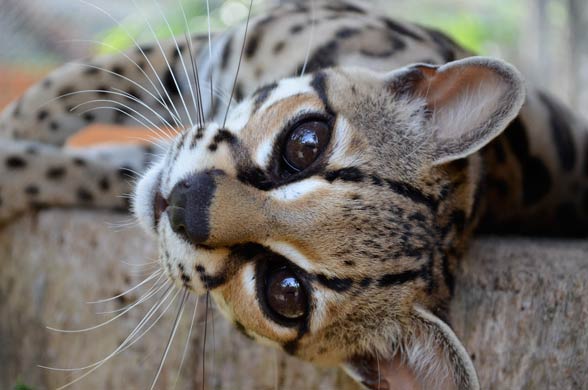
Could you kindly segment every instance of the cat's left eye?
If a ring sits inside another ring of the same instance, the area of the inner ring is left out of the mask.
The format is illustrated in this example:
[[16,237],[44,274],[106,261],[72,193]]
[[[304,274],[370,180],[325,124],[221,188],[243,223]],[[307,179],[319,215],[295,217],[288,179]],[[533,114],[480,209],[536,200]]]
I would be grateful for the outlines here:
[[294,320],[302,318],[306,314],[307,306],[307,295],[304,286],[295,274],[286,267],[282,267],[275,270],[270,271],[267,277],[266,284],[266,301],[269,307],[275,314],[288,320]]
[[330,139],[330,127],[327,122],[320,120],[308,120],[296,125],[288,134],[282,149],[282,157],[289,169],[294,173],[302,171],[310,166],[325,151]]

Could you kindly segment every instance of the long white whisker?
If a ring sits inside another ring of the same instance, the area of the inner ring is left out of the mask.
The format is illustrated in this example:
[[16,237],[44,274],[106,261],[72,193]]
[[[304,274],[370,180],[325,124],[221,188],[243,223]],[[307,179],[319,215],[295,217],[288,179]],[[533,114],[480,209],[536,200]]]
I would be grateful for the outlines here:
[[[82,114],[93,110],[104,109],[111,109],[127,115],[140,124],[155,135],[158,136],[162,135],[168,139],[172,139],[172,136],[159,127],[143,114],[123,103],[110,99],[93,99],[81,103],[73,107],[72,112],[80,108],[80,107],[95,103],[112,103],[122,107],[128,110],[142,118],[142,121],[130,113],[116,106],[108,106],[92,107],[79,113]],[[159,145],[163,147],[163,144]]]
[[[124,348],[122,348],[133,335],[140,330],[139,326],[142,327],[143,321],[142,321],[125,340],[118,348],[107,357],[101,361],[94,365],[89,366],[86,368],[92,367],[90,370],[77,378],[62,386],[55,390],[61,390],[81,380],[96,370],[109,360],[110,358],[123,351],[135,343],[137,339]],[[179,289],[178,291],[166,308],[157,320],[150,327],[147,331],[156,323],[167,310],[175,300],[180,291]],[[59,371],[72,371],[74,370],[62,369],[56,369]],[[49,367],[39,366],[42,368],[53,370],[56,370]],[[170,295],[172,290],[170,286]]]
[[138,288],[143,285],[147,283],[151,280],[158,276],[162,271],[163,270],[159,270],[154,272],[144,280],[135,286],[113,297],[98,300],[94,301],[89,301],[85,303],[90,304],[94,304],[103,303],[115,300],[121,297],[130,293]]
[[[157,0],[153,0],[158,8],[159,12],[165,23],[171,35],[182,66],[193,101],[195,102],[195,98],[193,89],[191,83],[189,82],[189,78],[186,66],[184,61],[183,56],[172,30],[167,18],[163,12],[158,1]],[[189,120],[191,126],[194,126],[190,113],[183,98],[182,93],[177,84],[176,85],[179,93],[182,100],[183,105]],[[186,44],[190,44],[187,41]]]
[[210,7],[209,0],[206,0],[207,17],[208,29],[208,42],[209,60],[211,65],[210,68],[210,101],[211,107],[212,107],[214,99],[214,89],[213,76],[212,55],[211,32],[211,28]]
[[227,106],[224,118],[222,127],[225,127],[231,103],[233,98],[239,73],[243,55],[246,44],[248,30],[252,7],[253,0],[250,0],[248,14],[244,32],[243,43],[241,49],[239,60],[233,83],[231,92]]
[[39,365],[39,367],[53,371],[71,372],[78,371],[82,371],[88,369],[93,368],[102,364],[111,357],[122,351],[123,346],[126,346],[126,343],[141,329],[145,322],[149,320],[157,310],[169,297],[173,291],[173,285],[169,285],[167,289],[163,292],[162,296],[163,298],[152,307],[145,315],[141,321],[137,324],[133,330],[113,352],[108,355],[104,358],[86,366],[75,368],[61,368],[51,367]]
[[176,388],[181,372],[184,362],[188,348],[195,321],[197,311],[199,302],[199,297],[195,297],[195,303],[192,317],[188,334],[186,340],[177,374],[176,375],[172,389],[173,390]]
[[168,353],[171,346],[178,327],[179,322],[181,319],[183,312],[184,305],[186,298],[188,294],[187,288],[181,298],[176,316],[164,353],[162,357],[156,374],[151,385],[150,390],[153,390],[158,379],[165,362]]
[[[178,91],[181,102],[187,113],[188,111],[184,99],[182,95],[181,90],[175,76],[175,73],[168,60],[165,51],[162,46],[160,41],[157,36],[149,20],[137,4],[135,0],[131,0],[135,8],[141,15],[149,30],[154,38],[157,45],[163,58],[167,68],[170,73],[176,89]],[[169,91],[165,90],[165,93],[178,117],[181,118],[181,116],[176,108],[174,103],[169,94]],[[183,129],[187,128],[184,123],[181,123]]]
[[[199,78],[198,68],[197,61],[193,53],[193,42],[187,18],[182,2],[178,0],[178,3],[183,16],[185,28],[186,28],[185,34],[192,67],[192,72],[194,79],[194,83],[196,84],[198,104],[195,103],[195,109],[197,110],[200,128],[203,128],[205,124],[205,120],[204,113],[202,97],[201,84]],[[188,80],[189,83],[189,77]]]
[[47,326],[46,328],[53,331],[63,333],[80,333],[94,330],[100,328],[109,324],[127,313],[135,307],[153,296],[165,286],[164,284],[151,293],[149,295],[134,303],[125,310],[119,314],[110,319],[96,325],[89,327],[81,329],[68,330],[64,329],[59,329]]
[[313,43],[315,31],[316,23],[315,11],[314,4],[315,6],[314,1],[310,0],[310,7],[311,13],[310,11],[311,23],[311,28],[309,40],[306,51],[305,58],[302,70],[301,71],[300,77],[304,76],[308,62],[310,54],[310,51]]
[[182,127],[179,114],[175,108],[173,102],[168,93],[164,85],[155,68],[142,48],[135,39],[122,24],[122,23],[115,18],[108,12],[102,8],[89,2],[85,0],[79,0],[79,1],[92,7],[96,9],[105,15],[113,21],[126,35],[130,39],[146,61],[156,78],[158,82],[170,103],[172,103],[172,108],[174,108],[177,117],[172,113],[160,92],[159,89],[154,86],[160,97],[164,106],[170,113],[174,121],[178,127]]
[[[167,284],[163,282],[160,285],[160,281],[164,274],[160,274],[160,275],[150,288],[144,293],[140,296],[136,302],[142,303],[148,299],[153,295],[157,293],[156,289],[160,290],[162,289],[157,287]],[[95,314],[108,314],[120,312],[125,310],[135,303],[130,303],[124,307],[118,309],[107,311],[101,311]]]

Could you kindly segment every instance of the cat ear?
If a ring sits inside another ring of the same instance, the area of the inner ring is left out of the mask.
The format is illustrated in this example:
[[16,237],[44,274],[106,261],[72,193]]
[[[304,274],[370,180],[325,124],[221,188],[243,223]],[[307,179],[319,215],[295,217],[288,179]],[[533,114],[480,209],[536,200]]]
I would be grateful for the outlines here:
[[414,307],[412,313],[412,322],[413,328],[409,335],[404,335],[404,342],[400,342],[396,352],[391,356],[357,356],[348,361],[343,367],[345,371],[365,388],[371,390],[422,390],[432,388],[443,390],[479,390],[480,386],[474,366],[467,352],[455,334],[448,325],[429,311],[419,307]]
[[411,99],[421,99],[426,103],[428,121],[433,132],[430,138],[433,165],[437,165],[465,157],[477,151],[501,133],[517,115],[525,99],[525,89],[523,80],[519,72],[512,66],[500,60],[481,57],[473,57],[437,66],[417,64],[392,73],[389,77],[391,91],[398,96],[407,96]]

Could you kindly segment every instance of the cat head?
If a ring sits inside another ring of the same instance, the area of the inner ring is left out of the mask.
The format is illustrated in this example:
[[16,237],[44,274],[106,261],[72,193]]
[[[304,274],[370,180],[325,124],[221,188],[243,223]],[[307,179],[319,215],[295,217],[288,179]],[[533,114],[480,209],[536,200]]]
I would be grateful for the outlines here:
[[456,262],[475,223],[481,166],[478,151],[501,133],[518,112],[524,100],[524,85],[516,69],[501,61],[483,58],[471,58],[437,66],[417,64],[384,75],[359,68],[332,68],[299,78],[285,79],[259,89],[232,109],[224,126],[213,124],[185,131],[174,140],[166,155],[148,171],[136,188],[133,209],[145,228],[154,233],[159,246],[161,264],[172,282],[197,294],[211,293],[221,311],[249,337],[318,364],[341,365],[367,388],[384,389],[399,385],[444,388],[478,388],[475,371],[465,349],[443,319],[452,290]]

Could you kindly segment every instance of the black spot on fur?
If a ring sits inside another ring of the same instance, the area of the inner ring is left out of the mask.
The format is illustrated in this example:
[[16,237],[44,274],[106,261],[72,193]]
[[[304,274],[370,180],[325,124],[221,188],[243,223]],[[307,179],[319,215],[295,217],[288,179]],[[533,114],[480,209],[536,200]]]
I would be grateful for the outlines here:
[[[101,70],[93,66],[86,66],[83,72],[84,74],[90,76],[95,75]],[[88,65],[90,65],[89,63]]]
[[94,121],[95,119],[95,115],[91,113],[87,112],[87,113],[82,114],[82,118],[85,122],[90,123]]
[[353,283],[352,279],[348,278],[329,277],[323,274],[317,274],[316,277],[318,282],[325,287],[337,292],[341,293],[346,291],[350,289]]
[[559,106],[556,102],[543,93],[539,93],[539,97],[548,109],[550,125],[553,139],[559,158],[562,169],[569,172],[575,167],[577,158],[576,155],[576,151],[574,143],[573,132],[567,119],[570,115],[566,112],[564,108]]
[[30,196],[36,196],[38,195],[40,191],[38,186],[36,185],[33,184],[26,186],[24,190],[25,193]]
[[178,96],[180,95],[180,92],[176,86],[176,83],[174,79],[173,73],[168,69],[165,73],[162,79],[163,79],[163,83],[164,87],[167,92],[171,97]]
[[10,156],[6,158],[5,162],[5,166],[9,169],[21,169],[26,168],[27,164],[26,160],[19,156]]
[[388,18],[385,17],[381,19],[385,24],[387,28],[395,33],[411,38],[418,41],[424,41],[423,37],[408,29]]
[[91,203],[94,199],[94,197],[92,193],[88,190],[82,187],[79,187],[77,191],[77,197],[80,202],[85,203]]
[[244,96],[243,87],[241,83],[237,83],[235,87],[235,100],[238,102],[243,100]]
[[59,130],[59,124],[55,121],[51,121],[49,124],[49,129],[54,132],[55,132]]
[[446,62],[450,62],[455,60],[456,56],[455,52],[456,44],[448,37],[444,34],[436,30],[430,29],[425,29],[433,42],[437,44],[437,49],[440,55],[444,60]]
[[523,200],[526,205],[534,204],[543,198],[549,191],[552,185],[552,181],[548,170],[544,163],[538,158],[531,156],[529,146],[526,128],[518,116],[506,129],[505,134],[511,149],[519,161],[521,166],[522,174]]
[[135,175],[134,171],[131,167],[127,166],[121,166],[117,171],[117,173],[120,179],[125,180],[131,179],[131,178],[135,177]]
[[[76,91],[74,88],[70,87],[64,87],[58,91],[57,96],[61,96],[62,98],[66,98],[70,96]],[[72,110],[70,109],[69,109],[68,112]]]
[[110,188],[110,182],[108,178],[109,177],[104,176],[99,180],[98,185],[101,190],[105,192],[109,190]]
[[42,121],[46,119],[47,118],[49,114],[47,110],[40,110],[37,115],[37,117],[38,121]]
[[64,177],[66,173],[66,171],[65,167],[50,167],[46,172],[46,177],[51,180],[58,180]]
[[359,34],[362,31],[356,28],[347,27],[343,27],[336,32],[336,37],[339,39],[347,39]]
[[[309,58],[305,70],[306,73],[311,73],[319,71],[319,70],[335,66],[339,48],[339,44],[336,40],[332,40],[324,45],[317,48]],[[297,70],[295,74],[301,74],[303,67],[302,63]]]
[[116,65],[112,67],[111,71],[116,74],[121,76],[124,75],[125,71],[123,67],[119,65]]
[[231,52],[232,52],[231,48],[232,44],[232,37],[229,37],[225,44],[223,48],[221,59],[221,69],[225,70],[227,66],[229,61]]
[[52,83],[52,80],[50,78],[46,78],[42,83],[42,87],[47,89],[47,88],[51,87]]
[[362,279],[359,284],[362,288],[365,288],[369,286],[372,282],[373,281],[372,278],[368,277],[366,277]]
[[290,28],[290,33],[293,34],[297,34],[301,32],[304,28],[304,25],[298,24],[294,25]]
[[331,4],[324,6],[324,9],[336,12],[342,12],[353,13],[366,14],[365,10],[362,9],[353,5],[346,3],[342,3],[338,4]]
[[86,161],[83,158],[79,157],[74,157],[72,160],[75,166],[83,167],[87,165]]
[[356,265],[354,261],[352,260],[344,260],[344,264],[347,266],[348,266],[352,267]]
[[285,41],[280,41],[276,43],[273,48],[273,53],[277,55],[278,54],[283,50],[286,44]]
[[259,31],[254,31],[250,36],[247,42],[245,49],[245,58],[247,59],[251,59],[256,53],[261,39],[261,35]]

